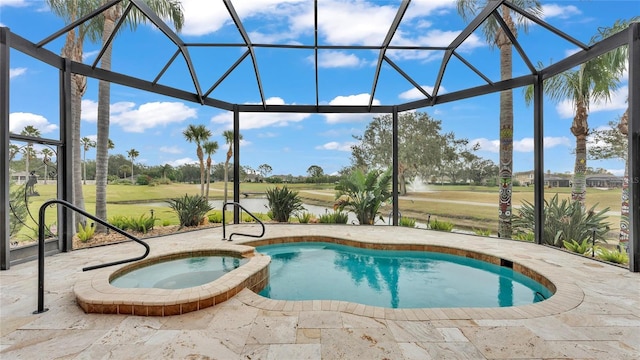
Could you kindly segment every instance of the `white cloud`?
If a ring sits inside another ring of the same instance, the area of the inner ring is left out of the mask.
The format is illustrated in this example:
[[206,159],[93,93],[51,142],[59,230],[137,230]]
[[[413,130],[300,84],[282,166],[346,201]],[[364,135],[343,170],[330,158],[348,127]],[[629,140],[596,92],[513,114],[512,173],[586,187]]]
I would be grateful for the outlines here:
[[27,68],[19,67],[21,68],[11,68],[9,73],[11,78],[17,77],[25,74],[27,70]]
[[96,50],[92,51],[85,52],[82,54],[82,58],[85,62],[89,59],[91,59],[98,55],[100,51],[101,50]]
[[[323,68],[330,68],[353,67],[358,67],[362,66],[366,64],[366,60],[362,59],[355,55],[341,51],[320,51],[318,54],[318,67]],[[308,56],[307,60],[312,63],[316,60],[313,56]]]
[[165,153],[176,154],[180,154],[184,151],[183,150],[176,146],[161,146],[158,150],[161,152]]
[[[240,130],[261,128],[271,126],[285,126],[302,121],[310,116],[310,114],[282,113],[247,113],[249,112],[240,114]],[[233,113],[227,111],[211,117],[211,122],[217,124],[222,124],[231,129],[233,122]],[[284,99],[277,97],[273,97],[264,100],[269,105],[284,105],[285,103]]]
[[[608,111],[625,110],[628,105],[627,101],[628,93],[628,86],[623,86],[612,92],[610,101],[603,100],[591,103],[589,107],[589,112],[592,113],[602,111]],[[556,105],[556,110],[561,118],[573,118],[575,114],[575,110],[572,102],[568,100],[564,100]]]
[[[400,99],[407,100],[423,99],[425,98],[424,94],[417,89],[416,88],[412,88],[399,94],[398,96]],[[428,94],[433,95],[433,87],[431,86],[421,86]],[[441,94],[446,93],[446,90],[442,85],[439,89],[439,94]]]
[[[183,35],[198,36],[214,33],[225,25],[232,24],[232,22],[228,12],[222,1],[198,0],[181,0],[185,17],[185,23],[182,30]],[[260,1],[234,1],[233,5],[240,18],[245,21],[253,17],[263,17],[274,16],[285,17],[292,12],[297,12],[301,11],[297,7],[293,6],[297,3],[304,3],[304,0],[262,0]]]
[[[484,138],[478,138],[470,141],[470,144],[474,144],[478,143],[480,146],[480,150],[495,153],[499,153],[500,147],[500,140],[491,140]],[[516,152],[533,152],[534,148],[534,138],[523,138],[520,140],[514,140],[513,145],[513,150]],[[571,142],[569,138],[565,137],[544,137],[544,148],[546,149],[558,146],[570,146]]]
[[6,6],[17,7],[21,7],[28,6],[29,4],[27,0],[0,0],[0,7]]
[[568,57],[582,50],[581,48],[570,48],[572,49],[567,49],[564,51],[565,57]]
[[328,150],[347,151],[347,152],[351,151],[351,146],[358,144],[355,142],[347,142],[341,143],[333,141],[319,146],[316,146],[315,149],[320,150]]
[[[197,111],[179,102],[153,102],[142,104],[136,109],[136,104],[132,102],[119,102],[110,105],[110,118],[111,124],[119,125],[125,132],[132,132],[141,133],[148,129],[160,126],[164,126],[174,123],[180,123],[191,118],[197,118]],[[91,100],[82,100],[82,120],[93,122],[97,122],[97,109],[98,103]]]
[[[370,100],[370,95],[366,93],[343,96],[338,96],[329,102],[329,105],[334,105],[338,106],[342,105],[346,106],[351,105],[368,105]],[[366,120],[371,118],[375,114],[367,113],[360,113],[356,114],[324,114],[326,121],[330,124],[350,122],[357,122]],[[372,105],[380,105],[380,101],[374,98]]]
[[605,169],[609,172],[616,176],[624,176],[624,172],[625,172],[624,168],[620,169]]
[[19,134],[25,127],[30,125],[34,127],[39,130],[42,135],[53,132],[58,129],[58,126],[49,122],[46,118],[42,116],[37,114],[20,112],[9,113],[9,131],[13,133]]
[[576,6],[572,5],[566,5],[566,6],[555,4],[543,4],[542,7],[542,11],[541,18],[546,19],[556,17],[562,19],[566,19],[574,17],[583,13]]
[[178,159],[172,161],[168,161],[164,163],[171,165],[172,167],[176,167],[187,164],[197,164],[198,162],[197,160],[188,157],[184,158]]

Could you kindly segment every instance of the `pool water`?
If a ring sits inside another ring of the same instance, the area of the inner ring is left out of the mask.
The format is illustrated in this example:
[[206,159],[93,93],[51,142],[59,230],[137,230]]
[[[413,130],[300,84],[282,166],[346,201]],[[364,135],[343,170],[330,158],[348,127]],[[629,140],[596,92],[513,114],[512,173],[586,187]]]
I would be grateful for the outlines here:
[[110,282],[113,286],[121,288],[149,288],[172,289],[180,289],[198,286],[214,281],[226,273],[246,263],[249,259],[226,256],[203,256],[199,257],[189,257],[162,262],[134,270],[114,279]]
[[541,284],[511,269],[469,258],[441,253],[410,251],[388,251],[357,248],[337,244],[312,242],[308,243],[281,244],[256,247],[257,251],[271,256],[269,283],[259,295],[278,300],[338,300],[374,306],[393,308],[489,307],[505,307],[535,303],[551,296],[551,292]]

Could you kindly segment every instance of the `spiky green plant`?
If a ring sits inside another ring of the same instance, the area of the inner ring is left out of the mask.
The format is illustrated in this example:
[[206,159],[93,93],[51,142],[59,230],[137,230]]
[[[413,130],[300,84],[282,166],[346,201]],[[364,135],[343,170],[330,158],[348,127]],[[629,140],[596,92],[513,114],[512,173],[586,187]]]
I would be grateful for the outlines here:
[[567,250],[584,255],[585,254],[589,251],[591,250],[591,244],[589,239],[584,239],[582,242],[578,242],[574,240],[570,240],[570,241],[563,240],[563,245]]
[[491,230],[487,229],[474,229],[474,234],[481,236],[489,236],[492,234]]
[[454,224],[450,222],[444,221],[439,221],[435,218],[430,224],[430,228],[434,230],[451,232],[454,226]]
[[293,191],[284,186],[285,187],[266,188],[266,194],[270,213],[272,219],[278,222],[289,222],[289,219],[294,212],[305,210],[302,204],[302,201],[299,197],[297,191]]
[[[606,222],[606,214],[609,210],[608,207],[596,212],[597,204],[586,211],[579,202],[566,199],[560,201],[557,194],[549,201],[545,200],[544,211],[544,218],[543,239],[544,243],[558,247],[562,247],[563,241],[574,240],[580,242],[593,236],[594,229],[596,242],[606,242],[605,236],[609,229],[609,223]],[[514,218],[513,222],[515,233],[534,233],[535,218],[534,205],[527,201],[523,201],[522,205],[518,211],[518,215]]]
[[175,211],[178,216],[180,224],[180,228],[185,227],[198,226],[204,219],[207,213],[213,209],[203,196],[199,195],[195,195],[191,196],[185,193],[185,196],[181,198],[171,199],[168,201],[169,207]]
[[297,214],[296,213],[296,218],[297,218],[299,223],[303,223],[306,224],[310,222],[312,218],[313,215],[311,213],[304,211]]
[[406,217],[401,217],[399,220],[398,224],[401,226],[408,227],[412,228],[415,227],[416,221],[415,219]]
[[358,220],[361,225],[373,225],[375,221],[376,216],[378,216],[380,207],[392,196],[391,186],[392,176],[391,169],[386,171],[376,170],[371,170],[365,174],[361,169],[356,169],[347,176],[341,179],[336,187],[336,208],[341,211],[345,209],[349,210],[355,213]]
[[77,235],[81,242],[86,242],[91,239],[92,239],[95,234],[95,227],[94,225],[87,222],[86,224],[78,223],[78,231],[76,235]]
[[628,263],[629,259],[628,255],[624,252],[620,252],[619,250],[610,250],[606,248],[602,247],[597,247],[596,250],[597,255],[600,259],[611,262],[619,264],[624,264]]
[[346,224],[348,221],[348,214],[343,212],[337,211],[332,212],[334,213],[328,213],[322,214],[319,218],[319,223],[336,224]]

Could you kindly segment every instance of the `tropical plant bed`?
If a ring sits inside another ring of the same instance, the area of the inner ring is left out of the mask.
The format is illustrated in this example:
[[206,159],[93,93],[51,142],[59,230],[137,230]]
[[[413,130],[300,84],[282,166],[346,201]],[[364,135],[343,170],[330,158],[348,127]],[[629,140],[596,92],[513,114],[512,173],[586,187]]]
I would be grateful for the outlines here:
[[[178,225],[161,226],[157,226],[145,233],[137,232],[128,232],[132,235],[140,239],[145,239],[188,232],[198,230],[217,227],[221,226],[221,224],[214,224],[208,223],[202,225],[191,227],[184,227],[180,229]],[[84,242],[79,239],[77,235],[74,235],[73,240],[73,249],[79,249],[112,244],[129,240],[128,238],[118,233],[112,231],[109,233],[97,233],[88,241]]]

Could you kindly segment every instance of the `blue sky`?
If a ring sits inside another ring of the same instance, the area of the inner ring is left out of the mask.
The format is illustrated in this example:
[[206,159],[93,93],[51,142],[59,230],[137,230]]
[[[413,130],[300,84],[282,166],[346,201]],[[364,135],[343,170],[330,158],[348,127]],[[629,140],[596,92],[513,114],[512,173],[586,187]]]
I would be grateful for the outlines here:
[[[318,165],[330,174],[348,165],[353,136],[362,134],[373,114],[269,114],[243,113],[241,117],[241,164],[255,168],[264,163],[271,165],[275,174],[304,175],[310,165]],[[221,133],[231,127],[232,113],[112,84],[111,93],[111,138],[116,146],[112,153],[126,154],[133,147],[141,153],[136,162],[148,165],[170,164],[176,166],[197,161],[194,145],[184,139],[182,132],[189,124],[202,124],[208,127],[222,148],[212,157],[216,163],[224,161],[225,145]],[[18,133],[27,125],[35,125],[45,137],[58,139],[58,72],[16,51],[12,51],[10,62],[10,131]],[[329,45],[380,45],[401,2],[389,0],[352,1],[322,0],[319,4],[319,43]],[[313,44],[313,0],[291,0],[237,1],[233,2],[253,43]],[[321,50],[319,54],[319,99],[321,104],[368,104],[379,52],[370,50]],[[267,104],[315,104],[314,58],[311,50],[256,48],[256,56]],[[442,122],[443,129],[481,145],[478,155],[498,161],[498,95],[494,94],[421,109]],[[640,1],[543,1],[543,19],[586,44],[602,26],[611,26],[615,20],[640,15]],[[391,45],[447,46],[466,25],[456,11],[455,2],[447,0],[413,0]],[[114,39],[112,70],[152,81],[175,52],[175,47],[150,25],[141,25],[135,32],[124,31]],[[180,35],[186,43],[208,42],[241,43],[242,39],[221,2],[205,0],[182,0],[186,22]],[[0,25],[36,43],[63,27],[64,23],[47,8],[44,1],[18,0],[0,0]],[[572,172],[575,140],[570,132],[573,110],[569,102],[554,103],[547,101],[545,105],[545,168],[555,172]],[[532,109],[523,103],[522,89],[514,89],[514,171],[533,170],[533,140]],[[517,37],[533,63],[559,60],[576,51],[578,47],[533,24],[526,33],[520,32]],[[218,80],[246,49],[188,47],[204,92]],[[386,55],[430,93],[442,60],[442,51],[390,51]],[[260,103],[260,96],[250,58],[246,58],[212,93],[212,97],[234,103]],[[373,103],[387,105],[405,103],[425,97],[392,68],[386,64],[382,69]],[[493,80],[499,80],[498,51],[489,47],[479,29],[460,47],[461,55]],[[619,117],[626,109],[627,75],[609,102],[591,104],[589,121],[590,129],[602,128]],[[448,65],[440,94],[484,84],[483,80],[457,60]],[[82,107],[82,136],[95,137],[98,83],[89,79]],[[183,61],[179,58],[160,79],[161,84],[192,91],[193,82]],[[606,169],[621,176],[624,168],[622,161],[589,161],[588,166]],[[85,63],[92,64],[101,46],[87,41],[84,48]],[[514,77],[529,73],[524,63],[514,50]],[[59,55],[64,41],[63,36],[44,47]],[[87,153],[88,160],[95,158],[95,149]]]

